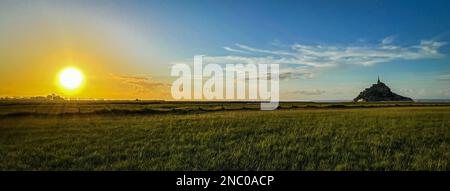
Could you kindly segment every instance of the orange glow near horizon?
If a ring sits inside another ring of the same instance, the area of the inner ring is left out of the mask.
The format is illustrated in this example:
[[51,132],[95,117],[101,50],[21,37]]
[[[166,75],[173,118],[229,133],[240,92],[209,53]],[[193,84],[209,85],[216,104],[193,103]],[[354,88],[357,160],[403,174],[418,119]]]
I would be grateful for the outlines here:
[[[157,44],[149,43],[147,38],[154,38],[146,33],[138,33],[126,23],[119,21],[114,15],[102,17],[101,23],[109,23],[100,26],[96,20],[83,18],[100,18],[85,14],[86,9],[73,10],[68,13],[56,7],[49,10],[44,15],[37,11],[29,10],[23,11],[15,10],[11,12],[11,16],[6,18],[9,24],[5,26],[0,34],[0,97],[25,97],[44,96],[52,94],[56,94],[69,99],[166,99],[171,97],[168,86],[157,85],[171,82],[165,76],[158,78],[152,76],[167,73],[165,67],[158,56],[149,55]],[[62,72],[71,67],[77,69]],[[0,17],[0,26],[5,17]]]

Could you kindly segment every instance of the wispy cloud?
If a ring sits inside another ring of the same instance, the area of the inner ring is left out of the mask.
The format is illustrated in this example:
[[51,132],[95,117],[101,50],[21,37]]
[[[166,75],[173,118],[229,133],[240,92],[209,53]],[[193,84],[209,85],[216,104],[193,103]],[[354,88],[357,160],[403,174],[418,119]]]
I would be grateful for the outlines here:
[[288,95],[304,95],[308,96],[315,95],[320,95],[325,93],[327,92],[323,90],[319,90],[317,89],[315,90],[302,90],[292,91],[285,93]]
[[233,47],[224,47],[224,49],[232,53],[246,53],[249,55],[237,55],[233,54],[221,56],[206,56],[204,61],[208,62],[222,64],[232,63],[251,64],[277,64],[284,65],[285,71],[280,73],[280,79],[291,79],[301,77],[309,78],[313,77],[315,73],[323,69],[327,69],[347,65],[357,65],[368,66],[383,63],[387,63],[398,60],[406,60],[435,59],[440,58],[444,55],[439,51],[441,47],[445,46],[447,42],[432,40],[421,40],[419,43],[405,46],[393,44],[397,36],[389,36],[381,40],[381,44],[363,45],[356,46],[354,45],[307,45],[297,43],[285,46],[289,48],[266,49],[253,47],[242,44],[237,44]]
[[396,38],[396,36],[392,35],[390,36],[388,36],[383,39],[382,39],[381,43],[384,44],[384,45],[393,43]]
[[290,52],[288,52],[281,50],[269,50],[254,48],[246,45],[240,44],[236,44],[237,47],[241,49],[249,51],[255,53],[262,53],[267,54],[280,55],[289,56],[293,56],[295,55]]
[[[249,56],[245,57],[237,56],[226,56],[216,57],[220,60],[241,61],[286,64],[295,64],[319,67],[322,66],[334,66],[342,64],[367,65],[389,62],[395,60],[412,60],[430,58],[438,58],[442,56],[439,49],[448,43],[431,40],[422,40],[419,44],[408,46],[391,45],[392,37],[387,37],[382,45],[352,46],[311,45],[295,44],[290,45],[290,50],[269,50],[254,48],[246,45],[238,44],[236,50],[243,50],[255,53],[260,53],[269,54],[266,56],[253,57]],[[388,46],[385,44],[391,44]]]
[[450,81],[450,72],[446,74],[444,74],[437,76],[437,80],[442,81]]
[[250,52],[245,51],[232,48],[228,47],[224,46],[226,47],[222,47],[226,50],[232,52],[240,53],[244,53],[245,54]]
[[[395,61],[408,60],[433,59],[441,58],[444,56],[439,50],[448,43],[436,40],[420,40],[417,44],[403,45],[398,45],[394,43],[397,36],[389,36],[381,40],[381,43],[372,44],[356,45],[352,44],[348,45],[327,45],[323,44],[317,45],[310,45],[297,43],[280,46],[272,46],[272,49],[259,48],[237,43],[232,47],[223,47],[229,54],[214,56],[204,55],[204,63],[229,64],[280,64],[280,80],[296,79],[303,78],[312,78],[321,71],[344,66],[368,66]],[[192,63],[190,59],[185,63]]]
[[164,87],[170,87],[170,84],[155,81],[150,78],[146,77],[130,76],[111,74],[111,77],[115,80],[119,81],[119,83],[123,83],[122,84],[131,86],[136,92],[140,93],[144,92],[148,92],[149,90],[153,90]]
[[282,80],[301,79],[309,79],[314,77],[314,73],[316,72],[314,68],[305,67],[301,67],[286,67],[281,69],[279,75],[279,79]]

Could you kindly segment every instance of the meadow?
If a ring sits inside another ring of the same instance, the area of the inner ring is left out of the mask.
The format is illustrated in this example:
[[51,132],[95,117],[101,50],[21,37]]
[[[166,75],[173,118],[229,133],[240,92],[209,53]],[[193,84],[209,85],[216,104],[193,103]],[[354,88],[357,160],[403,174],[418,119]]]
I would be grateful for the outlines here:
[[25,101],[0,101],[0,170],[450,170],[450,103],[310,103],[282,103],[278,110],[270,111],[258,111],[259,104],[238,102],[232,103],[208,102],[200,103],[188,102],[100,101],[45,102]]

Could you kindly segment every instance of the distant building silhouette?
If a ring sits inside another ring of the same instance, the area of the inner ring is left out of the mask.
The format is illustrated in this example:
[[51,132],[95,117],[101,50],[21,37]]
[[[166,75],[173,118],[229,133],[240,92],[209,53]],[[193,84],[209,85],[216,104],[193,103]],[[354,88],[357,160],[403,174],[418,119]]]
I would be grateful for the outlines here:
[[413,101],[411,98],[405,97],[392,92],[390,88],[385,84],[381,82],[379,76],[376,84],[374,84],[369,88],[367,88],[363,91],[355,98],[354,99],[355,102],[367,102],[386,101]]

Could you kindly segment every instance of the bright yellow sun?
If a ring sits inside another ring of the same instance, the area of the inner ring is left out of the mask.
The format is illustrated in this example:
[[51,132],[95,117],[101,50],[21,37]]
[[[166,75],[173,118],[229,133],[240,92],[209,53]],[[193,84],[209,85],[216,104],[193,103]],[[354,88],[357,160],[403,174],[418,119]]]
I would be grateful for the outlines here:
[[83,74],[82,73],[79,69],[72,67],[70,67],[63,70],[59,73],[59,83],[64,89],[69,90],[74,90],[78,89],[82,85],[84,78]]

